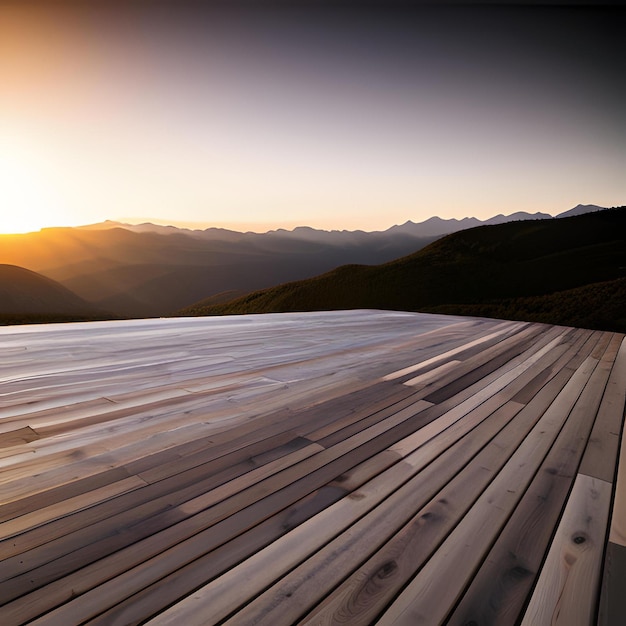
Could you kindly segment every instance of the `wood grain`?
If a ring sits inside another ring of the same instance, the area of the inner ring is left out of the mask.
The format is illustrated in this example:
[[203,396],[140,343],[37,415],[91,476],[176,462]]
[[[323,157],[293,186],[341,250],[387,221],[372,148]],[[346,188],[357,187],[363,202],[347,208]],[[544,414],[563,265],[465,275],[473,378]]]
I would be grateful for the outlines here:
[[535,589],[521,623],[524,626],[547,624],[574,626],[586,626],[594,622],[604,548],[604,540],[611,501],[611,484],[579,473],[576,479]]
[[526,620],[626,624],[626,606],[621,600],[626,460],[622,439],[626,382],[626,347],[624,335],[530,323],[385,311],[341,311],[232,317],[146,320],[0,328],[0,623],[103,626],[141,624],[346,624],[393,623],[508,624]]

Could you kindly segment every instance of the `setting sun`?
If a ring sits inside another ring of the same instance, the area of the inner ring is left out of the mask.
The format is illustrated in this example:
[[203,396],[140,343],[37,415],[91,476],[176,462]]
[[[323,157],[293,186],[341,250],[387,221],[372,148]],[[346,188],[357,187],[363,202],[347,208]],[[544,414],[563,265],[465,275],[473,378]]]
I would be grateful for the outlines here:
[[29,166],[24,153],[13,146],[11,150],[0,152],[0,205],[2,209],[0,213],[0,232],[9,234],[36,231],[43,227],[53,225],[58,221],[61,214],[59,203],[50,187],[37,169],[36,162]]

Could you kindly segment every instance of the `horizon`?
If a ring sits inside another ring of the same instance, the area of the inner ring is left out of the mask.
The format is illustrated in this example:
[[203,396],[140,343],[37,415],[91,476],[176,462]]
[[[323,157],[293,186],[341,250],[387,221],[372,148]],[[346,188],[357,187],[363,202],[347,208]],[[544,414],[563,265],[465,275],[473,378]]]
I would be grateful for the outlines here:
[[501,216],[507,217],[520,212],[532,215],[540,213],[549,215],[553,218],[574,208],[592,206],[597,206],[602,209],[610,208],[612,207],[601,207],[593,203],[579,203],[563,210],[549,211],[517,211],[509,212],[503,211],[481,218],[467,214],[460,217],[443,217],[439,215],[431,215],[422,219],[414,219],[410,217],[403,221],[381,228],[369,230],[361,228],[328,228],[299,223],[260,224],[222,223],[212,223],[192,222],[154,218],[133,217],[112,219],[106,218],[100,222],[44,226],[35,230],[26,230],[15,232],[0,232],[0,235],[18,235],[31,234],[50,229],[76,228],[80,229],[110,223],[123,226],[154,225],[192,231],[202,231],[214,228],[241,233],[251,233],[263,234],[281,230],[292,231],[298,228],[310,228],[316,230],[330,232],[352,232],[356,231],[373,232],[383,232],[392,228],[409,223],[420,223],[435,219],[439,219],[443,221],[461,221],[465,219],[477,219],[484,221]]
[[47,227],[86,225],[110,219],[136,219],[262,231],[303,225],[326,230],[383,230],[407,220],[485,218],[501,213],[561,212],[589,199],[601,206],[617,206],[626,193],[626,120],[623,115],[625,60],[620,48],[621,7],[457,5],[353,3],[251,6],[208,8],[184,1],[173,7],[163,3],[49,3],[27,2],[0,4],[0,233],[32,232]]

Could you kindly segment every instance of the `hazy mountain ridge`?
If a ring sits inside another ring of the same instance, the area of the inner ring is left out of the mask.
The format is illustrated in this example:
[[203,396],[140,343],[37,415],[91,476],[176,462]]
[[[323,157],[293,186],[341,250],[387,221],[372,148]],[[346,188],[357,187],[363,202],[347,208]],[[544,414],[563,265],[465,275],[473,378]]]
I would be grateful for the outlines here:
[[[381,264],[412,253],[439,238],[434,232],[469,228],[476,219],[450,220],[432,218],[418,224],[411,222],[382,231],[325,231],[301,226],[291,231],[279,229],[265,233],[243,233],[215,228],[199,231],[147,224],[131,226],[110,222],[75,228],[51,228],[23,235],[0,236],[0,262],[27,268],[59,282],[98,309],[111,311],[120,316],[142,317],[168,314],[201,300],[210,299],[226,292],[243,294],[291,281],[312,277],[346,264]],[[497,215],[490,220],[498,221],[528,217],[542,220],[545,214],[516,213],[510,216]]]
[[[408,221],[400,225],[395,225],[383,231],[343,230],[329,230],[317,229],[307,226],[299,226],[291,230],[283,229],[270,230],[263,233],[237,231],[213,227],[202,230],[149,223],[131,224],[110,220],[100,223],[77,227],[84,230],[104,230],[114,228],[122,228],[136,232],[152,232],[162,234],[184,234],[203,239],[227,241],[257,240],[269,236],[318,241],[322,240],[346,243],[350,241],[361,241],[365,238],[391,234],[401,233],[416,237],[426,237],[439,236],[462,230],[479,226],[531,219],[550,219],[554,216],[547,213],[539,212],[532,213],[521,211],[509,215],[499,214],[485,220],[472,217],[446,219],[434,216],[421,222]],[[556,215],[555,217],[563,217],[601,210],[605,208],[595,205],[584,205],[580,204],[572,209]]]
[[[509,222],[456,232],[441,239],[413,254],[379,266],[348,265],[311,279],[290,283],[244,296],[229,303],[206,307],[190,307],[181,314],[225,314],[362,308],[451,312],[470,315],[482,310],[495,311],[504,300],[510,317],[515,314],[513,299],[527,298],[526,302],[517,302],[522,311],[546,305],[548,317],[558,312],[558,302],[575,296],[565,294],[562,298],[554,294],[614,281],[613,288],[621,289],[626,270],[626,206],[577,216],[531,221]],[[602,307],[602,299],[611,287],[588,289],[585,293],[596,298],[594,309]],[[581,319],[569,315],[568,319],[579,323]]]

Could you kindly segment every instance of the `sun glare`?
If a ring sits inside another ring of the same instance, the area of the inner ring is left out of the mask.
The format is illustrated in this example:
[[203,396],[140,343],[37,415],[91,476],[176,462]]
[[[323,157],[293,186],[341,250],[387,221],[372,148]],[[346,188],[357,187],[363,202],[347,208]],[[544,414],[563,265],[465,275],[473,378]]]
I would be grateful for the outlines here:
[[18,159],[11,159],[0,153],[0,233],[12,234],[36,231],[43,227],[53,225],[58,219],[57,211],[58,207],[53,195],[42,180],[34,174],[35,170],[27,167]]
[[34,220],[23,220],[18,218],[21,216],[15,216],[17,219],[6,219],[3,215],[0,219],[0,234],[19,234],[39,231],[43,226]]

